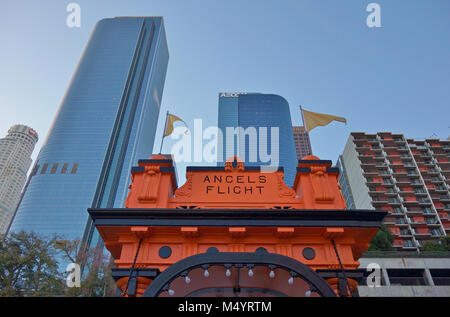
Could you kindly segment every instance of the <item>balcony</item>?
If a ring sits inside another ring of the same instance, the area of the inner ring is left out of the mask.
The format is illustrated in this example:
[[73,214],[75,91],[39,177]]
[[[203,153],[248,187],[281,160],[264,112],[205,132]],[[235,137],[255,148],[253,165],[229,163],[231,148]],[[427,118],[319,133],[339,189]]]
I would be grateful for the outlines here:
[[389,187],[388,191],[385,192],[386,197],[387,196],[392,196],[390,197],[394,196],[397,196],[398,194],[398,192],[390,189]]
[[433,175],[439,175],[440,171],[437,169],[429,169],[427,170],[428,174]]
[[370,187],[369,188],[368,194],[369,193],[371,195],[381,195],[385,193],[383,190],[377,190],[376,188]]
[[370,188],[370,185],[383,185],[382,183],[378,181],[374,181],[373,179],[368,178],[367,180],[366,178],[366,183]]
[[431,180],[432,183],[444,183],[444,180],[438,177],[432,177]]
[[411,226],[418,227],[427,227],[427,223],[423,221],[424,222],[420,221],[412,221],[411,224]]
[[358,153],[358,158],[361,160],[370,158],[374,157],[371,154],[367,153]]
[[448,190],[446,186],[439,185],[435,187],[434,190],[439,193],[449,192],[448,191]]
[[437,228],[441,226],[439,222],[435,221],[437,222],[429,223],[427,223],[428,226],[434,228],[438,227]]
[[361,167],[371,167],[375,166],[375,162],[370,160],[366,161],[362,160],[364,161],[361,161]]
[[418,201],[419,205],[429,205],[433,203],[428,199],[419,199]]
[[374,176],[378,175],[378,171],[376,170],[363,170],[363,174],[370,176]]
[[372,205],[374,208],[378,208],[387,204],[387,201],[383,201],[379,200],[376,201],[372,200]]
[[418,209],[407,209],[407,212],[408,216],[414,216],[421,215],[423,214],[422,210]]
[[401,205],[401,201],[399,199],[393,198],[389,198],[387,202],[387,204],[392,205]]
[[416,232],[415,235],[416,236],[419,238],[431,237],[433,235],[429,232]]
[[408,250],[406,251],[411,250],[417,250],[417,247],[411,244],[412,245],[406,245],[406,244],[401,248],[404,250]]
[[412,205],[416,205],[420,202],[417,200],[406,200],[404,197],[403,200],[403,204],[408,206]]
[[[399,227],[403,227],[408,226],[410,225],[403,220],[403,222],[395,222],[395,225]],[[401,219],[403,218],[398,218]]]
[[413,234],[409,232],[401,232],[395,236],[398,236],[396,237],[403,238],[412,238]]

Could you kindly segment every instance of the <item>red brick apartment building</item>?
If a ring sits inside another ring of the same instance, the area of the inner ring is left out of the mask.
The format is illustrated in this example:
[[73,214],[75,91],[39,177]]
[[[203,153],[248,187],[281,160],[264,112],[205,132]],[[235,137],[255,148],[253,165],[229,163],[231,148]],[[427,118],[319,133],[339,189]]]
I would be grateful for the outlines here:
[[347,208],[364,209],[381,209],[389,212],[384,221],[395,237],[393,245],[398,250],[417,250],[430,240],[437,240],[448,233],[450,229],[450,140],[429,139],[423,140],[406,139],[402,134],[395,134],[388,132],[379,132],[375,134],[369,134],[361,132],[352,132],[349,137],[343,153],[337,161],[341,171],[339,182],[343,194],[347,202]]

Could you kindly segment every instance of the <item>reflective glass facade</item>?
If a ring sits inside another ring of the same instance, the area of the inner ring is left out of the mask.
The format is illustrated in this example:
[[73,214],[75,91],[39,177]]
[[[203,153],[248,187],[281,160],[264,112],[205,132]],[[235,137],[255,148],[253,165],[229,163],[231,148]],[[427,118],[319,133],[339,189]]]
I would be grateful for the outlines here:
[[[218,165],[223,165],[227,157],[227,146],[231,151],[233,146],[228,142],[226,142],[226,127],[241,127],[245,130],[251,127],[255,127],[257,134],[257,142],[250,142],[250,136],[245,134],[245,147],[242,154],[237,151],[238,136],[234,138],[234,152],[240,157],[245,160],[245,164],[249,166],[270,165],[270,162],[265,162],[260,155],[261,151],[270,155],[272,150],[273,141],[271,138],[271,128],[274,127],[278,128],[279,134],[278,148],[279,154],[279,166],[284,168],[285,176],[284,180],[288,185],[292,185],[295,177],[297,162],[289,105],[287,101],[280,96],[272,94],[250,93],[219,93],[218,127],[223,131],[223,143],[219,145],[223,152],[218,151]],[[267,127],[267,138],[260,134],[260,127]],[[251,156],[256,157],[256,161],[251,160]],[[241,141],[241,145],[244,136],[240,135]]]
[[102,20],[98,22],[93,32],[39,155],[9,232],[32,231],[46,235],[60,234],[69,239],[80,238],[91,239],[94,232],[88,220],[87,207],[122,207],[128,191],[131,166],[136,165],[138,159],[151,156],[169,56],[163,21],[161,17],[121,17]]

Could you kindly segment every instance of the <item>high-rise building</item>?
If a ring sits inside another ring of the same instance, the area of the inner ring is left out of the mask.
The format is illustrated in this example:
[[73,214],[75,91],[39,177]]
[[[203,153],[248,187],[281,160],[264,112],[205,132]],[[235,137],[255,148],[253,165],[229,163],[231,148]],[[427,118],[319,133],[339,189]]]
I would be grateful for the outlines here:
[[310,143],[309,133],[305,130],[304,126],[293,126],[293,130],[297,159],[299,160],[306,156],[311,155],[312,155],[311,142]]
[[29,181],[28,187],[19,206],[10,231],[34,231],[43,235],[59,234],[68,239],[83,238],[90,244],[98,236],[88,220],[87,208],[92,207],[123,206],[128,190],[131,167],[137,163],[138,158],[149,157],[152,152],[169,56],[162,17],[119,17],[103,19],[97,23],[77,68],[37,159],[36,168]]
[[337,161],[337,162],[336,166],[339,168],[340,172],[338,178],[338,182],[341,188],[341,192],[343,195],[346,202],[346,209],[356,209],[354,200],[349,182],[345,165],[343,161],[342,155],[340,155]]
[[0,139],[0,235],[5,234],[15,211],[20,198],[21,191],[26,181],[28,170],[32,162],[31,155],[38,140],[38,135],[34,129],[24,125],[19,124],[12,126],[8,131],[8,135],[4,138]]
[[[251,93],[219,93],[218,126],[223,134],[223,143],[218,145],[218,166],[224,166],[227,157],[235,155],[244,160],[246,166],[251,166],[278,165],[284,169],[284,180],[286,184],[292,185],[295,177],[297,163],[289,104],[283,97],[273,94]],[[227,142],[227,127],[235,129],[239,127],[243,129],[243,133],[236,132],[233,143]],[[277,140],[272,140],[272,128],[278,130]],[[266,153],[273,158],[263,157]]]
[[381,209],[389,212],[384,221],[394,236],[394,247],[401,250],[417,250],[426,243],[446,235],[450,230],[450,140],[431,139],[421,140],[407,139],[401,134],[395,134],[388,132],[381,132],[374,134],[368,134],[361,132],[355,132],[350,134],[344,151],[339,160],[341,173],[346,176],[339,179],[339,183],[348,205],[352,205],[357,209]]

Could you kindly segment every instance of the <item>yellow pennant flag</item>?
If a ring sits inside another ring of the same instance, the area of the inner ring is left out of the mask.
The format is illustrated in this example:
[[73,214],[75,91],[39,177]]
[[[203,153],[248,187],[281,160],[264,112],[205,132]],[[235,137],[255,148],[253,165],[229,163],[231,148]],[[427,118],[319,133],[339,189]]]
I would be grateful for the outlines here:
[[187,125],[182,119],[175,115],[169,114],[168,113],[167,118],[166,125],[163,137],[169,136],[173,131],[174,129],[174,122],[179,121],[183,122],[186,126],[187,128]]
[[308,132],[318,126],[325,126],[332,122],[333,121],[337,121],[345,123],[347,123],[345,118],[331,115],[312,112],[301,109],[303,116],[304,123],[305,127]]

